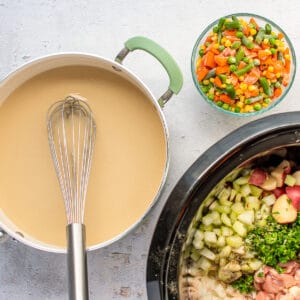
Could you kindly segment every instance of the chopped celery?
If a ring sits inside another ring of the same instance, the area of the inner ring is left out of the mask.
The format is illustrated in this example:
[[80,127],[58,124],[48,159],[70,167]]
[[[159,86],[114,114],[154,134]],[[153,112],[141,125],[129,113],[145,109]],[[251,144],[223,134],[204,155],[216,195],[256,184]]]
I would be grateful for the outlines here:
[[243,240],[240,236],[234,235],[232,236],[230,236],[226,237],[226,241],[227,245],[228,245],[234,248],[238,248],[242,246],[243,244]]
[[215,253],[211,251],[211,250],[205,247],[206,248],[203,248],[200,252],[201,255],[210,260],[215,260],[216,258],[216,257]]
[[206,226],[208,226],[212,224],[214,220],[214,216],[210,213],[206,215],[202,218],[202,223]]
[[219,236],[218,241],[217,239],[217,243],[216,243],[219,248],[224,247],[226,245],[226,241],[224,236]]
[[192,249],[191,252],[190,256],[194,261],[198,261],[200,257],[200,253],[195,249]]
[[221,216],[221,220],[223,223],[225,225],[229,227],[233,226],[232,225],[231,221],[227,214],[223,213]]
[[225,257],[229,257],[230,254],[232,249],[231,246],[227,245],[220,251],[219,256],[219,257],[223,258]]
[[262,193],[263,190],[260,188],[256,186],[252,185],[250,185],[251,193],[253,196],[260,197]]
[[221,200],[222,201],[225,201],[229,199],[231,191],[229,188],[223,188],[218,195],[218,198],[222,204]]
[[231,236],[233,233],[232,229],[228,227],[224,226],[221,227],[222,236]]
[[211,266],[212,265],[210,261],[204,257],[201,257],[197,263],[197,266],[203,270],[204,271],[208,272]]
[[249,180],[249,176],[243,176],[245,177],[240,177],[235,180],[234,183],[238,185],[241,185],[248,184]]
[[242,195],[243,196],[245,197],[249,195],[250,193],[251,195],[251,189],[249,184],[246,184],[242,186],[240,190],[240,191]]
[[244,224],[239,221],[235,221],[232,227],[237,234],[242,237],[246,237],[247,233],[247,230]]
[[230,206],[217,205],[215,208],[216,211],[220,213],[224,213],[226,214],[230,213],[231,209]]
[[289,174],[288,174],[285,179],[284,183],[289,186],[294,186],[296,183],[296,178],[293,176]]
[[215,232],[211,231],[207,231],[205,232],[204,233],[204,241],[208,244],[215,244],[217,241],[217,237]]
[[202,240],[195,239],[194,238],[193,243],[194,248],[199,250],[203,248],[204,248],[204,241]]
[[233,201],[237,193],[237,191],[233,189],[231,189],[230,198],[229,196],[229,201]]
[[238,216],[238,220],[247,225],[253,225],[254,221],[254,211],[252,210],[248,210],[242,213]]
[[245,207],[247,210],[251,210],[252,209],[257,210],[255,211],[259,210],[261,202],[256,196],[249,196],[245,198]]
[[236,213],[237,214],[239,214],[245,211],[245,209],[242,203],[240,202],[235,202],[231,207],[232,211]]
[[273,193],[271,194],[266,196],[262,198],[262,203],[263,201],[266,205],[270,206],[274,204],[276,200],[276,198],[274,194]]

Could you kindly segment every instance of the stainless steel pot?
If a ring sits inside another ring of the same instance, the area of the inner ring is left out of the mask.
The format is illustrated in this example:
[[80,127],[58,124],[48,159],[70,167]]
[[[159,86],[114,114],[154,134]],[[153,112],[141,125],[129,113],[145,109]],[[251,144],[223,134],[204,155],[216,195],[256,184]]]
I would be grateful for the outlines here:
[[[7,76],[0,84],[1,97],[0,104],[17,88],[25,82],[37,75],[41,73],[55,68],[67,66],[90,66],[116,73],[140,89],[145,94],[147,98],[153,105],[160,119],[164,132],[167,143],[166,152],[167,157],[165,165],[165,172],[160,184],[157,188],[158,192],[151,204],[137,222],[133,224],[124,232],[110,240],[88,248],[88,250],[96,249],[104,246],[122,237],[140,223],[158,199],[161,190],[166,178],[169,163],[168,148],[168,131],[165,119],[162,110],[163,105],[170,99],[174,92],[176,95],[181,89],[183,81],[181,72],[173,58],[162,48],[154,42],[144,37],[134,37],[127,41],[123,50],[116,57],[115,61],[98,56],[79,53],[62,53],[43,57],[32,61],[22,66]],[[138,49],[143,50],[149,53],[158,59],[169,75],[170,83],[166,92],[157,100],[143,81],[121,63],[127,54]],[[3,230],[0,233],[0,239],[5,239],[5,232],[17,240],[25,244],[35,248],[51,252],[65,252],[65,249],[45,244],[29,236],[22,232],[22,228],[17,228],[15,224],[4,214],[0,206],[0,226]]]
[[272,151],[284,148],[296,154],[299,160],[300,133],[300,112],[292,112],[273,115],[247,124],[228,135],[211,147],[199,157],[178,182],[168,199],[158,221],[152,240],[148,256],[147,269],[147,288],[149,300],[168,299],[180,299],[178,280],[180,268],[181,249],[186,239],[186,234],[193,218],[204,200],[212,189],[229,173],[249,160],[266,158]]

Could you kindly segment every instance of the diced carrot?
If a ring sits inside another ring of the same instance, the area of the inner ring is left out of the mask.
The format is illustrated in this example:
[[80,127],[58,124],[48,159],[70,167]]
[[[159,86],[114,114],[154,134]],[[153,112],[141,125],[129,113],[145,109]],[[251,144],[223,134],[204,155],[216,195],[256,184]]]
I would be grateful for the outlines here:
[[222,82],[218,76],[216,76],[214,80],[214,83],[217,87],[222,88]]
[[259,50],[258,53],[258,58],[262,60],[266,60],[271,54],[271,52],[267,50]]
[[215,55],[219,55],[220,53],[221,52],[217,49],[213,47],[211,50]]
[[276,78],[276,74],[272,73],[274,72],[266,71],[266,73],[265,77],[269,79],[275,79]]
[[282,89],[280,88],[276,88],[274,91],[274,97],[279,97],[282,93]]
[[217,76],[219,74],[229,73],[230,70],[229,65],[224,65],[226,66],[220,66],[216,68],[216,72]]
[[227,61],[228,59],[229,58],[222,55],[216,55],[214,58],[215,61],[218,66],[224,66],[228,64]]
[[229,96],[225,94],[221,94],[220,96],[220,100],[224,101],[223,102],[231,105],[235,103],[235,101],[229,97]]
[[203,62],[204,66],[208,67],[213,68],[216,66],[214,59],[214,55],[215,56],[213,52],[209,51],[203,56]]
[[206,37],[208,38],[205,39],[205,42],[211,42],[212,40],[212,36],[210,35]]
[[275,61],[273,65],[274,69],[274,71],[275,73],[280,72],[282,72],[283,68],[283,64],[282,62],[277,60],[278,61]]
[[251,69],[250,74],[252,74],[252,75],[257,77],[258,78],[259,78],[261,73],[259,69],[256,67],[255,67]]
[[285,48],[284,53],[285,54],[289,54],[290,52],[289,48]]
[[283,39],[284,38],[284,34],[282,33],[278,33],[278,39]]
[[261,46],[263,49],[270,49],[270,45],[268,44],[263,43]]
[[236,32],[236,30],[224,30],[223,33],[224,36],[235,36]]
[[201,67],[197,69],[197,77],[198,81],[202,81],[205,77],[209,71],[206,67]]
[[256,22],[254,18],[250,18],[249,22],[253,24],[256,28],[257,32],[259,30],[259,26]]
[[230,79],[233,86],[237,86],[236,85],[238,82],[238,77],[234,74],[233,73],[229,76],[229,80]]
[[238,69],[242,69],[243,68],[247,65],[244,61],[240,61],[239,66],[238,64]]
[[251,85],[257,82],[258,81],[258,77],[253,75],[254,74],[248,73],[250,74],[247,74],[243,82],[249,85]]
[[248,90],[247,90],[244,92],[244,96],[247,98],[253,97],[251,95],[251,92]]
[[251,96],[251,97],[255,97],[259,95],[259,89],[257,88],[255,89],[251,91],[250,90]]
[[285,68],[287,72],[290,72],[291,61],[290,60],[286,60],[285,63]]
[[283,74],[283,78],[282,83],[284,86],[287,86],[289,82],[289,73],[284,72]]
[[257,52],[262,49],[259,45],[255,43],[253,48],[252,51],[253,52]]
[[250,30],[249,26],[245,26],[243,29],[243,31],[244,35],[248,36],[250,34]]
[[214,97],[214,101],[216,102],[220,100],[220,96],[216,95]]

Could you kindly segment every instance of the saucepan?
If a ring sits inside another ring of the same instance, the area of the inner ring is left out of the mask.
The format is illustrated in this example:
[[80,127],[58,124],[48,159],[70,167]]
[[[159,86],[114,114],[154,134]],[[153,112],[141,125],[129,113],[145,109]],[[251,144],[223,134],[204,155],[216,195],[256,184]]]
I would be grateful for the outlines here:
[[[249,123],[234,131],[219,141],[202,154],[190,167],[179,181],[170,195],[160,216],[153,236],[148,256],[147,269],[147,290],[149,299],[201,299],[207,295],[203,288],[197,292],[193,287],[188,291],[192,294],[183,293],[189,286],[189,273],[183,276],[185,251],[190,239],[195,237],[190,235],[195,220],[202,220],[202,215],[206,208],[206,202],[216,186],[237,170],[253,164],[264,167],[268,166],[273,168],[274,162],[279,162],[286,157],[297,164],[299,160],[300,132],[300,112],[289,112],[269,116]],[[193,296],[194,291],[197,295],[202,291],[202,296]]]
[[[168,131],[162,108],[172,95],[180,91],[183,81],[181,72],[175,61],[164,49],[154,42],[144,37],[133,37],[126,42],[123,50],[112,60],[94,55],[78,53],[61,53],[42,57],[25,64],[7,76],[0,84],[0,112],[3,121],[0,134],[2,149],[0,167],[0,224],[2,238],[6,233],[15,239],[31,247],[51,252],[66,252],[65,243],[56,242],[57,235],[64,239],[64,219],[59,219],[64,213],[63,201],[55,199],[58,195],[58,185],[47,148],[46,113],[50,103],[63,99],[63,93],[79,92],[75,86],[85,80],[85,91],[88,95],[90,87],[97,86],[98,91],[90,103],[95,115],[98,130],[94,161],[95,172],[91,171],[90,185],[92,190],[90,198],[88,191],[86,218],[88,251],[103,247],[121,238],[140,223],[156,202],[161,191],[166,178],[169,163],[168,144]],[[122,65],[123,59],[133,50],[143,50],[149,53],[159,61],[168,73],[170,81],[167,91],[157,100],[142,80],[126,67]],[[74,89],[66,88],[65,77],[68,77],[74,85]],[[141,134],[135,137],[134,130],[141,130]],[[133,98],[130,102],[130,90],[133,90]],[[109,84],[111,91],[103,92]],[[52,96],[46,100],[49,91]],[[51,174],[46,176],[49,167]]]

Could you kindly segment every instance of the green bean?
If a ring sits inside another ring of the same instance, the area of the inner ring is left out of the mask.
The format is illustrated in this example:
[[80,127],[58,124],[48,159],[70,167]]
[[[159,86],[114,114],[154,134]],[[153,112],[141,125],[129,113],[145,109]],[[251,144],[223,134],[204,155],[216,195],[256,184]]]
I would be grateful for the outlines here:
[[217,27],[218,25],[218,32],[221,31],[225,21],[225,18],[223,17],[221,18],[220,18]]
[[254,64],[253,63],[249,63],[248,65],[243,68],[238,70],[234,72],[236,76],[237,75],[239,77],[250,71],[254,66]]
[[232,17],[232,21],[239,21],[237,17],[234,15]]
[[209,79],[210,78],[215,76],[216,74],[216,69],[214,68],[215,69],[211,69],[207,74],[204,79],[205,80]]
[[228,84],[230,85],[227,85],[225,89],[226,91],[226,92],[231,99],[234,99],[236,95],[235,89],[233,85],[232,84]]
[[218,76],[223,84],[224,83],[226,82],[227,76],[223,74],[219,74]]
[[272,96],[273,92],[269,84],[268,80],[264,77],[260,77],[259,80],[264,92],[267,96]]
[[263,95],[258,95],[258,96],[247,98],[245,101],[246,104],[251,104],[255,102],[259,101],[263,99]]
[[239,21],[233,21],[231,22],[225,22],[224,25],[226,29],[240,29],[241,25]]
[[243,58],[245,54],[243,49],[241,48],[240,48],[237,53],[236,58],[236,62],[239,63]]
[[235,41],[231,46],[232,49],[236,49],[240,47],[241,46],[241,42],[239,41]]
[[242,39],[241,38],[243,44],[249,49],[253,49],[254,45],[252,41],[251,41],[245,36],[243,36]]
[[284,60],[283,57],[284,57],[282,52],[280,51],[278,51],[277,56],[278,60],[283,61]]
[[237,66],[234,64],[230,65],[229,69],[230,67],[230,72],[235,72],[237,70]]
[[218,44],[221,44],[222,34],[222,33],[221,29],[218,33]]
[[261,44],[264,38],[265,31],[263,30],[265,29],[259,29],[259,30],[255,38],[255,42],[258,44]]
[[214,26],[213,28],[213,32],[216,33],[220,30],[219,29],[218,26]]
[[272,30],[272,29],[271,25],[267,23],[266,25],[265,23],[265,30],[266,34],[271,34]]

